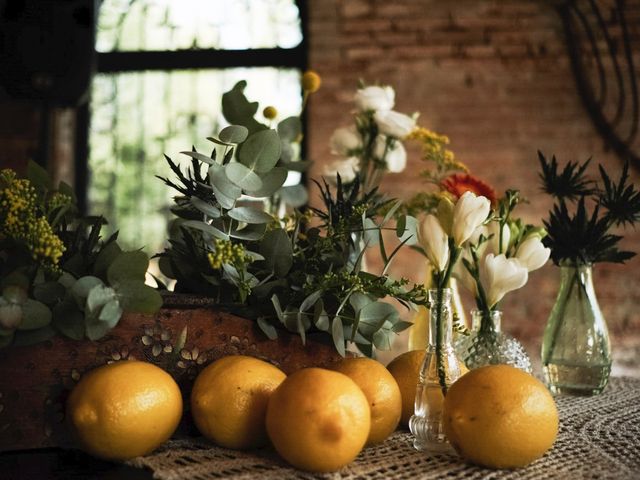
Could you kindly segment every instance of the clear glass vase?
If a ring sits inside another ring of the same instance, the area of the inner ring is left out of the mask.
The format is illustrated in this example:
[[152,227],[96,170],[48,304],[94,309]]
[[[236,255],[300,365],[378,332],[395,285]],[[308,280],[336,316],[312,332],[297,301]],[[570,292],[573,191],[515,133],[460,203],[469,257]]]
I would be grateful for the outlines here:
[[[408,351],[426,349],[429,336],[429,320],[430,316],[429,309],[421,305],[411,320],[413,324],[409,330],[408,343]],[[455,279],[451,278],[449,282],[449,286],[452,292],[451,302],[453,310],[454,319],[457,319],[457,323],[465,329],[469,327],[459,292],[458,286]],[[430,289],[433,284],[433,269],[430,262],[426,261],[426,275],[424,285],[426,289]],[[456,341],[459,335],[455,329],[453,335],[454,341]]]
[[456,356],[452,342],[452,314],[451,299],[452,293],[450,289],[437,290],[432,288],[428,293],[431,306],[430,311],[430,323],[428,344],[425,357],[421,369],[416,390],[414,413],[409,422],[409,427],[414,437],[414,446],[417,450],[436,451],[448,451],[450,447],[444,433],[442,411],[444,395],[448,387],[467,371],[463,364]]
[[531,361],[523,345],[513,337],[501,331],[502,311],[494,310],[486,314],[482,311],[474,310],[471,312],[472,318],[472,330],[468,336],[460,336],[455,345],[456,352],[463,361],[468,369],[472,369],[487,365],[506,364],[516,367],[528,373],[532,373]]
[[601,393],[607,384],[611,368],[611,350],[607,326],[597,300],[593,284],[591,265],[561,266],[561,283],[558,295],[545,329],[542,346],[542,364],[545,381],[552,393],[561,394],[591,395]]

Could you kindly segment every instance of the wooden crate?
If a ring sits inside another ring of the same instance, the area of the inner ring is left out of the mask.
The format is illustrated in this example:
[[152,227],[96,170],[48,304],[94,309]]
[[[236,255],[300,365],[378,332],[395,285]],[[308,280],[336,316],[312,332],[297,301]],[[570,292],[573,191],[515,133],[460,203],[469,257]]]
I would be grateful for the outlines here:
[[[103,364],[130,359],[142,360],[154,363],[170,373],[181,388],[186,409],[179,433],[195,433],[188,411],[189,397],[193,381],[200,370],[213,361],[224,356],[238,354],[248,355],[268,361],[288,373],[307,366],[330,366],[341,359],[333,347],[325,338],[308,337],[305,346],[297,335],[281,332],[277,340],[269,340],[253,321],[216,310],[209,300],[190,296],[171,295],[165,298],[164,307],[154,316],[131,314],[124,315],[117,327],[100,341],[76,341],[60,337],[29,347],[10,347],[0,350],[0,451],[58,446],[72,446],[72,441],[65,423],[65,402],[70,391],[85,372]],[[186,340],[182,349],[176,348],[179,338],[186,326]]]

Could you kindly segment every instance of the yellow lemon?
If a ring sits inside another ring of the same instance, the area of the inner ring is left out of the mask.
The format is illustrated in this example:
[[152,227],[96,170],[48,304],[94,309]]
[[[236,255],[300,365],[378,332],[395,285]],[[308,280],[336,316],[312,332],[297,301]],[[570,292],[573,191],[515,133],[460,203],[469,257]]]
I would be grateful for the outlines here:
[[266,421],[267,431],[276,450],[285,460],[295,467],[305,470],[317,472],[327,472],[336,471],[353,460],[363,448],[369,435],[370,427],[370,415],[369,402],[362,391],[353,380],[339,372],[317,368],[306,368],[291,374],[274,392],[269,402]]
[[178,386],[170,375],[158,367],[149,363],[136,361],[122,361],[94,369],[83,377],[70,394],[67,404],[67,416],[74,432],[83,448],[88,452],[98,457],[111,460],[124,460],[149,453],[168,439],[176,429],[182,415],[182,397]]
[[397,428],[402,412],[402,399],[400,390],[396,381],[389,371],[381,363],[368,358],[349,358],[342,361],[335,369],[351,378],[361,389],[368,400],[371,412],[371,428],[366,445],[372,445],[383,441]]
[[402,401],[402,405],[401,424],[406,427],[410,418],[413,414],[416,394],[416,388],[420,371],[425,354],[425,350],[413,350],[402,354],[395,358],[387,367],[388,370],[395,379],[400,389]]
[[194,422],[201,433],[215,443],[226,448],[245,449],[266,445],[267,441],[265,426],[265,418],[268,401],[274,389],[287,377],[280,369],[264,361],[249,356],[235,355],[221,358],[205,368],[197,377],[191,395],[191,410]]
[[474,463],[493,468],[512,468],[523,467],[543,455],[553,444],[557,435],[559,422],[557,408],[551,395],[542,383],[529,374],[508,365],[492,365],[473,370],[462,377],[451,386],[444,400],[444,430],[452,446],[464,457]]

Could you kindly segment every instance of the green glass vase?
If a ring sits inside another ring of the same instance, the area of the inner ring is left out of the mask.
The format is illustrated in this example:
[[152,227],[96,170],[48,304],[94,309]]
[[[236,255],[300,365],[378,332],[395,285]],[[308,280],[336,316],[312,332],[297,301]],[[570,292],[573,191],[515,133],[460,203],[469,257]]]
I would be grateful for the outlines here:
[[593,395],[601,393],[607,384],[611,368],[611,350],[607,326],[596,297],[592,276],[592,265],[585,264],[576,266],[561,266],[561,283],[558,295],[544,332],[541,357],[545,382],[553,394]]

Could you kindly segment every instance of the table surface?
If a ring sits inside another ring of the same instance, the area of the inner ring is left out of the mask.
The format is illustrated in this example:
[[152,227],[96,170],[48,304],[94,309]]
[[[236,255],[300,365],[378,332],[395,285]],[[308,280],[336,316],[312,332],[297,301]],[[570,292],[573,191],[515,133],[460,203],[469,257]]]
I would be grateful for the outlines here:
[[202,438],[174,439],[149,456],[137,458],[124,465],[98,461],[76,451],[51,450],[7,453],[0,455],[0,477],[11,480],[28,478],[47,479],[66,479],[85,478],[134,480],[152,478],[167,480],[222,478],[241,479],[259,478],[269,480],[325,478],[346,479],[415,479],[457,478],[472,479],[538,479],[542,478],[575,479],[640,479],[640,379],[612,378],[604,393],[593,397],[555,397],[561,418],[559,435],[554,446],[544,457],[525,468],[517,470],[490,470],[467,464],[454,454],[429,454],[415,451],[411,445],[411,434],[400,430],[381,445],[365,449],[353,463],[333,474],[317,475],[293,469],[280,460],[271,449],[265,449],[248,452],[237,452],[216,447]]

